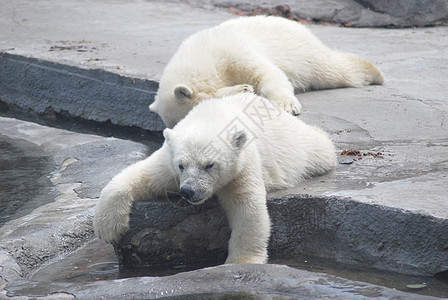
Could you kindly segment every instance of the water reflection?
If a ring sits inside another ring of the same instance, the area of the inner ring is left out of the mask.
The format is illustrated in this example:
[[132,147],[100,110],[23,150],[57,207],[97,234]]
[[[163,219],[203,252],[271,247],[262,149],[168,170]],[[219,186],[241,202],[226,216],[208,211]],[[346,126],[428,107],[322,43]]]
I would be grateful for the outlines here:
[[182,260],[178,260],[168,264],[144,267],[120,267],[118,262],[112,245],[106,244],[98,239],[95,239],[66,257],[60,259],[56,259],[38,270],[29,279],[42,282],[60,282],[83,283],[99,280],[110,280],[124,278],[143,276],[168,276],[183,272],[195,270],[214,265],[207,261],[194,263],[188,263]]
[[64,282],[85,283],[98,280],[110,280],[119,278],[119,269],[115,254],[112,245],[106,244],[96,239],[63,258],[54,260],[44,267],[36,271],[29,279],[41,282]]
[[[36,272],[30,279],[42,282],[65,282],[86,283],[97,280],[106,280],[142,276],[166,276],[178,273],[212,266],[206,262],[191,264],[184,261],[177,261],[169,265],[140,268],[120,268],[114,252],[113,246],[96,239],[63,259],[54,262]],[[408,292],[439,297],[448,297],[448,283],[429,276],[412,276],[376,270],[358,266],[354,266],[337,263],[331,260],[312,257],[300,256],[286,259],[274,258],[270,259],[270,263],[285,264],[295,268],[315,272],[321,272],[356,281],[360,281]],[[427,287],[423,289],[409,289],[408,285],[425,283]]]
[[[299,256],[292,258],[280,258],[270,259],[270,263],[284,264],[294,268],[316,272],[324,273],[344,278],[355,281],[365,282],[402,291],[437,297],[448,297],[448,280],[440,279],[429,276],[414,276],[395,273],[394,272],[382,271],[359,265],[350,265],[338,263],[332,260],[308,256]],[[409,285],[425,284],[426,288],[416,289],[410,288]]]

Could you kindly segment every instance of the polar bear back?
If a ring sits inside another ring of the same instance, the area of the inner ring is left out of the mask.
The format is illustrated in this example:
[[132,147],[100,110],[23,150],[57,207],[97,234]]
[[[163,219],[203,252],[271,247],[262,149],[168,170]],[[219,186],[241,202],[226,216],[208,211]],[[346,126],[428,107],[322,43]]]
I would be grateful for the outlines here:
[[371,84],[383,84],[384,75],[370,62],[355,55],[332,50],[326,46],[303,25],[283,18],[271,16],[256,16],[254,17],[241,17],[227,21],[218,26],[200,31],[187,38],[181,45],[164,70],[155,100],[150,106],[151,111],[158,113],[166,125],[171,128],[181,120],[195,105],[206,99],[223,97],[245,91],[253,92],[271,100],[284,110],[293,114],[299,114],[302,106],[294,94],[313,89],[324,89],[346,87],[358,87]]
[[[283,70],[291,78],[292,74],[297,74],[297,70],[307,70],[310,64],[318,64],[329,61],[332,56],[332,51],[319,40],[302,24],[281,18],[269,16],[255,16],[238,18],[227,21],[215,27],[197,32],[184,41],[165,69],[164,74],[169,74],[185,81],[185,77],[188,76],[197,82],[188,84],[194,85],[198,84],[201,74],[207,74],[207,80],[210,81],[211,75],[217,71],[222,73],[226,72],[228,67],[233,65],[229,62],[245,61],[253,59],[257,64],[263,58]],[[315,74],[302,73],[301,82],[309,82]],[[230,82],[214,82],[214,86],[219,85],[225,86]],[[313,53],[313,58],[311,62],[309,53]],[[310,86],[303,86],[302,90],[306,89]]]

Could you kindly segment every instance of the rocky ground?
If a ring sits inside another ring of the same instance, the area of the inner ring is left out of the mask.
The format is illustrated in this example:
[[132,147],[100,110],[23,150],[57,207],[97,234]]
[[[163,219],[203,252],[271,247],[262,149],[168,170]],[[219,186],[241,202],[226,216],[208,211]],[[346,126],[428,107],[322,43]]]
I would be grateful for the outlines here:
[[323,23],[338,24],[350,27],[380,27],[399,28],[421,26],[448,25],[448,4],[442,0],[412,1],[400,0],[391,2],[386,0],[377,1],[363,0],[335,0],[329,1],[325,0],[309,1],[304,0],[264,1],[223,1],[219,0],[205,1],[202,0],[198,1],[180,0],[179,3],[185,2],[195,6],[207,8],[216,7],[226,9],[230,12],[239,15],[244,15],[267,14],[278,15],[306,23]]

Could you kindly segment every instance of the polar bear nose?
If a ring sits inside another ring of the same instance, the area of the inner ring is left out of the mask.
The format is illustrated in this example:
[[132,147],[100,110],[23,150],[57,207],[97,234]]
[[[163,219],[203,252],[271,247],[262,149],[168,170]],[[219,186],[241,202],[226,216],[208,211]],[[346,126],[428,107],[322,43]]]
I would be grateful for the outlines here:
[[194,195],[195,195],[195,191],[189,187],[187,186],[182,186],[180,190],[180,193],[181,197],[186,199],[189,200],[193,199]]

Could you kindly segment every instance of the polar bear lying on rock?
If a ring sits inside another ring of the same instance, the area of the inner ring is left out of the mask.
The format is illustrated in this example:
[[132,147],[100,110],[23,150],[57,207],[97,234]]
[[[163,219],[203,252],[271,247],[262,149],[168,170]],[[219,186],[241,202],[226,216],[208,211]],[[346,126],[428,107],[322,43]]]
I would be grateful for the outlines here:
[[281,110],[269,100],[250,93],[242,93],[218,99],[208,99],[195,106],[191,112],[172,129],[164,130],[165,141],[162,147],[146,159],[130,166],[114,177],[102,191],[96,209],[94,221],[94,228],[98,236],[106,242],[117,242],[129,228],[129,215],[133,201],[143,200],[165,195],[167,191],[176,191],[191,204],[198,205],[216,194],[225,211],[232,231],[229,243],[229,252],[226,263],[265,263],[267,259],[267,247],[270,234],[270,221],[266,205],[266,191],[295,186],[304,179],[323,174],[331,170],[337,164],[335,148],[326,134],[318,128],[307,125],[295,117]]
[[254,16],[256,17],[241,17],[227,21],[218,26],[194,34],[184,41],[164,70],[155,102],[149,106],[152,111],[158,113],[167,127],[171,128],[187,115],[193,106],[205,99],[225,96],[245,91],[253,92],[271,100],[288,113],[300,114],[301,106],[294,93],[314,89],[322,89],[344,87],[358,87],[371,84],[382,84],[384,80],[382,73],[370,62],[354,55],[331,50],[320,41],[304,26],[296,22],[279,17]]

